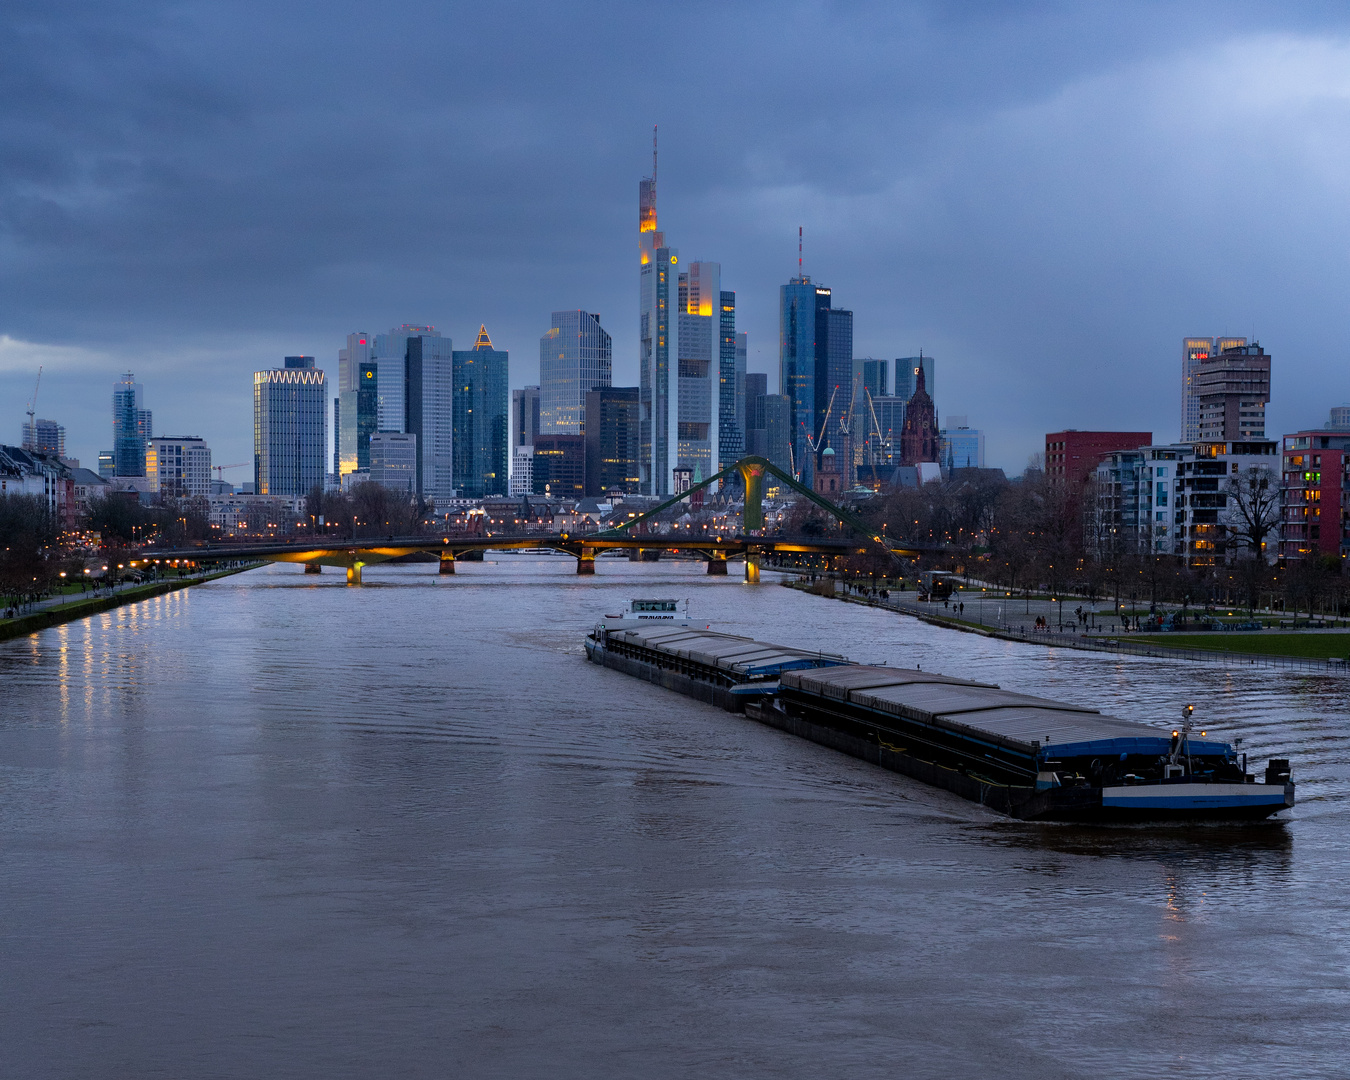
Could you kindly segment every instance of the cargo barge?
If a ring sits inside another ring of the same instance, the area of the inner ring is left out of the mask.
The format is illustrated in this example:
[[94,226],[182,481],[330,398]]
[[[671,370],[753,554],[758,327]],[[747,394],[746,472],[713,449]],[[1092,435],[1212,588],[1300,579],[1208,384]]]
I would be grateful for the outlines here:
[[1271,759],[1260,783],[1231,744],[1194,732],[1188,719],[1170,732],[1087,708],[1009,691],[994,685],[917,670],[853,664],[845,657],[790,648],[686,626],[598,627],[586,638],[589,660],[718,706],[952,792],[1021,820],[1261,819],[1293,806],[1295,791],[1287,759]]

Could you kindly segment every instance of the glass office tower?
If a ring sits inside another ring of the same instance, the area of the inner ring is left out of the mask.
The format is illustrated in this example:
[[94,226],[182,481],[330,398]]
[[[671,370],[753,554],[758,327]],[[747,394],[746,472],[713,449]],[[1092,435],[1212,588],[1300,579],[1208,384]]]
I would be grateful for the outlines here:
[[509,429],[508,400],[509,393],[508,352],[494,349],[483,325],[473,349],[453,352],[454,396],[454,486],[458,497],[473,498],[508,494]]
[[338,473],[339,478],[359,469],[369,470],[370,466],[369,440],[378,429],[378,366],[373,362],[357,364],[354,370],[355,386],[339,394],[337,414],[339,423],[337,438]]
[[742,408],[739,395],[743,394],[744,368],[744,350],[738,351],[736,327],[735,292],[722,290],[719,318],[718,453],[717,471],[729,467],[744,454],[744,434],[741,422]]
[[[420,497],[430,500],[452,498],[455,493],[453,469],[454,441],[454,381],[452,340],[436,333],[434,327],[419,328],[403,327],[408,333],[406,338],[404,376],[403,432],[417,436],[418,466],[414,491]],[[383,417],[380,430],[398,430],[383,427]]]
[[260,371],[254,374],[254,492],[263,495],[303,496],[314,486],[322,487],[325,479],[327,388],[326,374],[315,366],[314,357],[285,357],[283,368]]
[[829,368],[827,349],[831,290],[813,283],[808,275],[799,275],[780,288],[780,390],[790,403],[792,429],[789,441],[792,468],[802,484],[813,485],[814,457],[812,448],[823,427],[828,404]]
[[612,347],[610,335],[600,326],[599,316],[582,310],[552,312],[550,329],[540,338],[540,434],[582,434],[584,422],[584,395],[588,390],[611,385]]
[[118,476],[138,477],[146,475],[146,449],[152,434],[152,411],[142,408],[143,386],[135,381],[134,375],[128,372],[114,385],[112,398],[114,474]]

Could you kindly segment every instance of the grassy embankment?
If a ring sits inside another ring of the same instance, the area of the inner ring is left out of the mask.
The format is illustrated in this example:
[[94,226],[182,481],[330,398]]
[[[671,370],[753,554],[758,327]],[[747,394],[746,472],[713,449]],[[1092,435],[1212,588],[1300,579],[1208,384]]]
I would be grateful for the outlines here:
[[1270,632],[1260,633],[1220,632],[1202,634],[1162,633],[1114,638],[1124,642],[1162,647],[1201,649],[1226,652],[1326,659],[1333,658],[1343,659],[1350,655],[1350,633],[1326,633]]
[[132,587],[114,594],[88,598],[43,609],[9,620],[0,620],[0,641],[28,635],[55,626],[200,583],[242,572],[257,565],[234,567],[195,578],[155,582]]

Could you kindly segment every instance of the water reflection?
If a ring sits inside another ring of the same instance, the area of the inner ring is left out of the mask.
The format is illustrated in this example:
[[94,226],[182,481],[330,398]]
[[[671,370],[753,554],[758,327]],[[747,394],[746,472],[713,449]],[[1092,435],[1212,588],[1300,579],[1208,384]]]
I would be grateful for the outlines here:
[[[366,588],[280,566],[218,581],[0,646],[0,835],[7,837],[0,900],[8,927],[0,992],[0,1038],[16,1075],[137,1075],[695,1075],[863,1076],[968,1074],[1010,1076],[1295,1075],[1279,1045],[1297,1039],[1299,1070],[1333,1076],[1344,1060],[1350,842],[1344,826],[1350,703],[1328,680],[1050,650],[943,631],[883,612],[702,574],[702,564],[601,562],[596,580],[577,580],[572,559],[493,557],[440,578],[432,566],[365,568]],[[690,597],[692,610],[726,632],[956,673],[1166,724],[1185,700],[1201,701],[1211,730],[1245,737],[1249,754],[1291,757],[1303,800],[1288,824],[1096,827],[1017,823],[924,785],[584,662],[580,635],[618,601],[639,595]],[[1235,950],[1261,975],[1234,986]],[[1239,1055],[1230,1038],[1239,1012],[1244,1043]]]

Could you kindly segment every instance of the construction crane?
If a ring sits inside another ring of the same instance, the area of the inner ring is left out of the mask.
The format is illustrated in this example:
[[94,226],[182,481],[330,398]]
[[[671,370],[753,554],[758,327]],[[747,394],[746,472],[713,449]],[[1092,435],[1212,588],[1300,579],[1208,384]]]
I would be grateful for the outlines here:
[[35,421],[35,409],[43,366],[40,364],[35,383],[35,388],[27,410],[28,424],[24,440],[26,449],[37,449],[37,431]]
[[223,481],[222,471],[226,469],[230,469],[247,466],[253,462],[244,462],[225,465],[215,465],[211,467],[217,472],[217,481]]

